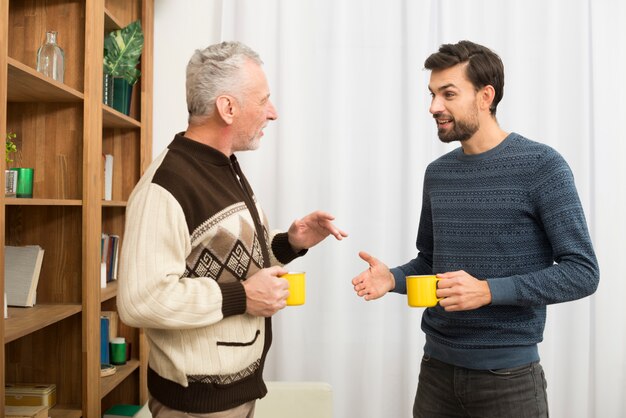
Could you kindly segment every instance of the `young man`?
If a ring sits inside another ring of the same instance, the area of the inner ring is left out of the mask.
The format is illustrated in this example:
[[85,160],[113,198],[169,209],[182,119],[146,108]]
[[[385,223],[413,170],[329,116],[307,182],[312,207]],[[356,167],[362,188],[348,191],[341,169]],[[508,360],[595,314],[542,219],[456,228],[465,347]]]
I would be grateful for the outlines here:
[[148,375],[149,405],[153,416],[163,418],[192,414],[204,418],[253,417],[255,400],[268,392],[262,379],[263,366],[271,341],[271,316],[284,307],[289,293],[287,281],[279,277],[287,272],[282,266],[331,235],[340,240],[348,235],[333,225],[333,215],[317,211],[293,222],[287,232],[271,231],[266,218],[238,164],[235,152],[257,149],[266,125],[277,118],[260,58],[247,46],[234,42],[224,42],[195,52],[187,67],[187,98],[189,122],[186,132],[177,134],[166,150],[153,162],[135,188],[128,203],[117,300],[120,317],[128,325],[144,328],[150,347]]
[[422,208],[416,244],[418,256],[404,265],[391,269],[367,253],[358,254],[370,267],[353,279],[354,291],[366,300],[373,300],[389,292],[406,293],[406,276],[435,274],[439,277],[437,297],[443,298],[436,307],[425,309],[421,321],[426,340],[413,412],[414,417],[548,417],[546,385],[536,345],[542,340],[546,314],[546,305],[578,299],[594,293],[599,282],[599,270],[572,174],[566,162],[554,149],[501,129],[496,119],[496,109],[503,95],[504,71],[500,58],[488,48],[468,41],[443,45],[425,61],[425,68],[431,71],[429,87],[432,97],[430,110],[435,120],[440,140],[447,143],[457,141],[462,146],[430,163],[425,172]]

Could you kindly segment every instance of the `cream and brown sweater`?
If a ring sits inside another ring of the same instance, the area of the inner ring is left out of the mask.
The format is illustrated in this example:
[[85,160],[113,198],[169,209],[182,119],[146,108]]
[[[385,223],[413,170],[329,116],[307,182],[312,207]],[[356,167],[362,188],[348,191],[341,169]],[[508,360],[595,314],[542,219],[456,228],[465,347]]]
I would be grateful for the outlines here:
[[179,134],[162,154],[155,159],[137,185],[128,202],[125,231],[121,253],[117,305],[122,321],[131,326],[144,328],[150,344],[148,388],[152,396],[171,408],[187,412],[205,413],[229,409],[265,395],[267,391],[262,379],[264,361],[271,342],[271,322],[269,318],[256,317],[246,314],[246,296],[241,282],[262,268],[286,264],[303,253],[295,254],[288,242],[286,233],[270,232],[267,220],[234,156],[228,157],[213,148],[189,139]]

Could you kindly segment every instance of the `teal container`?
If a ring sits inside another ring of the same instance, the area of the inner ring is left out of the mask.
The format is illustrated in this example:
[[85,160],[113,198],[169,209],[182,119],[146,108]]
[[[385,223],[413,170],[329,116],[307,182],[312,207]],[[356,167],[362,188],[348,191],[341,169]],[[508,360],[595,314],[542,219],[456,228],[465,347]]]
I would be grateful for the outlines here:
[[126,115],[130,115],[130,110],[131,98],[133,86],[124,79],[120,77],[113,77],[113,108],[118,111]]

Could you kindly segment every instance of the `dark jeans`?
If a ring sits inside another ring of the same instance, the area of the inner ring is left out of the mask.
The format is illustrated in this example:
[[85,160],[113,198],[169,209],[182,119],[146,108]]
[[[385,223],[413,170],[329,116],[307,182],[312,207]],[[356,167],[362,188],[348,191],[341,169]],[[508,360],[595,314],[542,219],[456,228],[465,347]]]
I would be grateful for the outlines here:
[[413,411],[413,418],[442,418],[446,417],[483,418],[545,418],[549,416],[548,411],[545,375],[541,365],[537,362],[509,369],[487,370],[473,370],[454,366],[425,356],[422,360],[418,386]]

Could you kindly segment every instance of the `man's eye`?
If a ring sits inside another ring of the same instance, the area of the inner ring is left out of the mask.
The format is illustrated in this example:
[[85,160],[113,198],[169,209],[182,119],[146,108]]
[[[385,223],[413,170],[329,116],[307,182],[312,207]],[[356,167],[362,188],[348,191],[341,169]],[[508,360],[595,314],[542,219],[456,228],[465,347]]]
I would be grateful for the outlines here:
[[455,95],[455,93],[451,92],[447,92],[443,95],[447,98],[453,98]]

